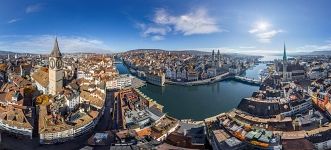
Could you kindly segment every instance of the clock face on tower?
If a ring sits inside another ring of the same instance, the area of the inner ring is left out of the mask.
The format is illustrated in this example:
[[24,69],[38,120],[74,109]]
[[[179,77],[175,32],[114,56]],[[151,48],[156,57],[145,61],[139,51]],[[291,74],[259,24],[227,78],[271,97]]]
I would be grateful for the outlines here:
[[53,69],[55,68],[55,62],[54,58],[50,58],[49,65],[50,68]]
[[57,69],[61,69],[62,67],[62,62],[59,58],[56,62],[56,67]]

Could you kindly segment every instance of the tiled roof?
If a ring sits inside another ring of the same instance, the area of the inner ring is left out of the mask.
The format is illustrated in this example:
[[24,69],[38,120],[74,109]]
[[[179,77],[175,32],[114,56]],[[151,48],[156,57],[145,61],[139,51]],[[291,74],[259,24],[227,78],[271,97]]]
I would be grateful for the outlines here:
[[15,75],[11,77],[13,78],[12,79],[15,84],[20,87],[24,87],[33,84],[31,82],[26,79],[22,78],[21,76]]
[[91,105],[97,106],[98,107],[102,107],[104,103],[105,102],[97,97],[95,97],[91,96],[91,93],[90,92],[82,91],[81,90],[80,97],[81,97],[89,101]]
[[46,72],[47,68],[41,68],[39,69],[35,72],[32,74],[32,78],[42,86],[46,88],[47,86],[48,88],[49,82],[49,75],[47,71]]
[[89,123],[95,118],[98,116],[99,112],[97,111],[92,111],[87,114],[82,115],[81,117],[75,120],[75,122],[74,122],[76,127],[78,128],[83,126]]
[[18,128],[23,128],[32,129],[32,125],[29,123],[22,110],[23,109],[15,108],[12,106],[8,106],[6,107],[0,107],[0,118],[4,123],[9,125],[12,126],[16,126]]

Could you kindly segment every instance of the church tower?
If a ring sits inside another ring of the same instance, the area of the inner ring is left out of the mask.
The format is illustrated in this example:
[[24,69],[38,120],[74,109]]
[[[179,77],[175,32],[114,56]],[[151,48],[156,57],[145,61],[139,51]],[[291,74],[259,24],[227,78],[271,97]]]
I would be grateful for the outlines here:
[[62,89],[63,85],[63,75],[62,64],[63,64],[61,59],[62,57],[62,55],[59,49],[57,38],[55,40],[54,47],[49,57],[49,94],[54,95],[55,95]]
[[283,59],[283,80],[286,81],[287,81],[287,62],[286,47],[284,42],[284,46]]
[[215,65],[215,53],[213,49],[212,54],[212,67],[216,66]]

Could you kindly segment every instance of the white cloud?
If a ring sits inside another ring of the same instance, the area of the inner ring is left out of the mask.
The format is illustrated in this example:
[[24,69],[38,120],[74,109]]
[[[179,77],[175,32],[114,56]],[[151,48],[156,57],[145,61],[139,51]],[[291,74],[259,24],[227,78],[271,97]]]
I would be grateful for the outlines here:
[[153,22],[159,24],[168,24],[172,22],[174,18],[168,14],[168,12],[164,9],[157,9],[154,15],[154,17]]
[[239,49],[253,49],[257,47],[254,46],[240,46]]
[[[19,38],[14,38],[19,40],[13,42],[9,40],[1,40],[3,41],[7,41],[5,42],[0,43],[0,49],[3,50],[11,51],[16,52],[22,52],[41,53],[46,54],[50,52],[52,50],[54,42],[55,36],[53,35],[28,36],[23,36],[23,35]],[[110,52],[110,48],[102,41],[96,39],[92,39],[83,37],[73,36],[57,36],[58,40],[61,51],[62,52],[66,53],[81,52],[86,52],[101,53]]]
[[274,37],[280,33],[284,31],[280,29],[273,29],[271,24],[266,22],[259,22],[255,24],[254,24],[253,28],[248,31],[249,33],[254,35],[257,39],[257,41],[261,42],[262,43],[270,43],[273,37]]
[[299,47],[294,50],[302,52],[321,51],[331,51],[331,41],[327,41],[325,44],[317,45],[312,44],[310,45],[306,45]]
[[213,18],[209,17],[206,11],[207,10],[201,9],[197,10],[197,11],[182,15],[178,17],[174,17],[172,24],[173,25],[174,25],[176,31],[182,32],[185,35],[202,34],[206,34],[218,32],[222,31],[217,25],[215,20]]
[[9,24],[14,23],[22,19],[16,18],[13,19],[9,20],[7,23]]
[[41,10],[43,5],[39,3],[37,4],[32,4],[27,6],[25,10],[26,13],[30,13],[37,12]]
[[202,8],[200,8],[188,13],[176,16],[177,15],[171,15],[164,9],[157,9],[155,13],[151,23],[147,25],[148,24],[141,24],[139,25],[142,30],[143,36],[145,37],[149,37],[148,35],[152,35],[151,37],[154,37],[155,35],[164,37],[165,36],[170,32],[175,33],[180,33],[186,36],[197,34],[207,34],[225,31],[222,29],[220,29],[215,19],[209,16],[206,10]]
[[150,38],[154,41],[158,41],[166,39],[164,37],[167,33],[171,31],[171,28],[163,26],[148,26],[144,24],[140,23],[141,24],[137,24],[137,27],[141,29],[142,30],[141,35],[143,37]]
[[171,30],[170,28],[164,27],[147,27],[143,33],[143,36],[146,37],[150,35],[159,35],[163,36],[167,34],[167,32],[170,32]]
[[150,38],[154,41],[157,41],[164,40],[164,36],[156,35],[155,35]]
[[270,30],[272,31],[261,32],[256,34],[256,37],[257,35],[259,41],[263,43],[269,43],[273,37],[277,35],[279,33],[284,32],[281,30]]

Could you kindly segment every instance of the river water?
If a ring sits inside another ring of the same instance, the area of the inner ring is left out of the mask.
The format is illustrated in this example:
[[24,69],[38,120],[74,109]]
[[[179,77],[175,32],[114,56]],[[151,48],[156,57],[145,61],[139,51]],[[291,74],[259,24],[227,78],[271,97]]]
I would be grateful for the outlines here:
[[[168,85],[162,87],[149,84],[139,89],[148,96],[164,106],[164,112],[176,118],[181,119],[187,119],[202,120],[205,118],[213,116],[220,113],[228,111],[236,107],[239,103],[242,98],[250,96],[255,91],[259,89],[259,86],[254,86],[231,80],[227,80],[218,82],[207,85],[190,86]],[[265,68],[267,66],[264,64],[259,64],[249,69],[248,69],[244,76],[258,78],[260,70]],[[120,73],[123,74],[129,73],[127,68],[122,64],[117,64],[116,66]]]
[[252,67],[247,69],[245,72],[240,75],[241,76],[246,77],[252,79],[259,79],[260,75],[260,73],[263,69],[267,68],[267,65],[262,63],[260,64],[258,64]]

